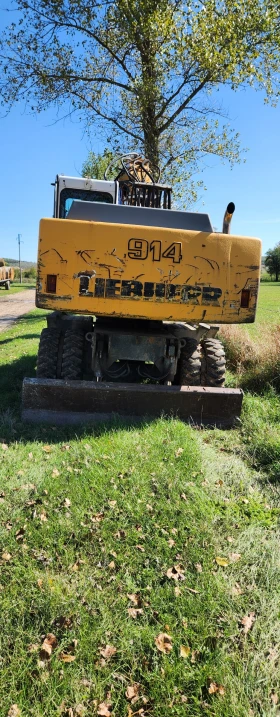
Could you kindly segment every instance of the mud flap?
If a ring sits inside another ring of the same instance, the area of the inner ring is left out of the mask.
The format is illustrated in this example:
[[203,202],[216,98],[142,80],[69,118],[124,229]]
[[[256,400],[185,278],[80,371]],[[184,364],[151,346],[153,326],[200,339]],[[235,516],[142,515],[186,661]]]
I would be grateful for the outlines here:
[[144,384],[132,384],[83,381],[70,381],[47,379],[33,379],[25,378],[23,382],[22,401],[22,420],[30,422],[45,422],[55,424],[79,424],[95,422],[107,422],[117,416],[128,421],[142,420],[164,416],[172,416],[195,425],[230,427],[234,425],[241,412],[243,392],[239,389],[183,386],[171,386]]

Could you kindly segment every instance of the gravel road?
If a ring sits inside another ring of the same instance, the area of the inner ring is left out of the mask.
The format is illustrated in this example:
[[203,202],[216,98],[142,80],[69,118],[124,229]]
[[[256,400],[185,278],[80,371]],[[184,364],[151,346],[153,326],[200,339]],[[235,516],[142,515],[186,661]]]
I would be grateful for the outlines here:
[[0,296],[0,332],[4,331],[14,323],[16,319],[35,308],[35,289],[29,289],[18,293],[9,295],[4,297]]

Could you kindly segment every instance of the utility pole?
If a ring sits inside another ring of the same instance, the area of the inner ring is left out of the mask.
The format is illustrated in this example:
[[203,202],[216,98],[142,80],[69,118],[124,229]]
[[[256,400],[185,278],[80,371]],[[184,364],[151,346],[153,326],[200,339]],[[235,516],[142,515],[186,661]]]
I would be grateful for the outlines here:
[[23,243],[21,239],[22,235],[20,234],[18,234],[17,238],[19,253],[19,261],[20,279],[20,284],[22,284],[22,275],[21,262],[21,258],[20,247],[21,243]]

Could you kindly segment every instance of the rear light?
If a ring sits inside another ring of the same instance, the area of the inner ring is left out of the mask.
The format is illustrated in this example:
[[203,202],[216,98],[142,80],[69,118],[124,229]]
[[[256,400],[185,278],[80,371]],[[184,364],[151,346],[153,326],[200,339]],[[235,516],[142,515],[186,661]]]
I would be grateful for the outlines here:
[[241,308],[247,308],[249,307],[250,295],[250,290],[246,289],[243,289],[241,292]]
[[47,275],[47,293],[56,293],[56,289],[57,277],[56,275]]

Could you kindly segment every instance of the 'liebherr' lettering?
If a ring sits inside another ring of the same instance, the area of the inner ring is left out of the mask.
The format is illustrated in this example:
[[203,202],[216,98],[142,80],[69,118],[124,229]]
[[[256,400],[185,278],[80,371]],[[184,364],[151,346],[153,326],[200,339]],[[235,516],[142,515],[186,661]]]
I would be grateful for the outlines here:
[[222,290],[217,287],[192,285],[183,285],[149,282],[141,282],[137,280],[127,280],[113,279],[95,278],[92,284],[88,286],[88,290],[82,289],[79,295],[99,298],[132,299],[157,302],[171,302],[195,305],[201,304],[204,305],[219,306],[219,300],[222,295]]

